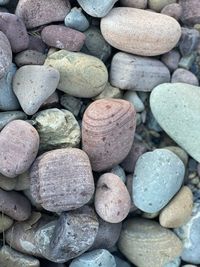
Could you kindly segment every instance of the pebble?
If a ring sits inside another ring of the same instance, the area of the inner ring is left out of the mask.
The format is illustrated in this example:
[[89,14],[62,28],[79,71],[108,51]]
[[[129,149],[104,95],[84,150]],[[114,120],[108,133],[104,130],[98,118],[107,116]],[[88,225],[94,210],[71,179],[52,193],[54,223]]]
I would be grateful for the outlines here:
[[91,4],[91,1],[89,0],[78,0],[79,5],[80,5],[85,12],[93,17],[101,17],[99,18],[106,16],[112,8],[117,1],[118,0],[93,0]]
[[73,113],[74,116],[78,116],[78,115],[80,112],[81,108],[83,104],[83,102],[79,99],[75,97],[71,96],[67,94],[65,94],[61,96],[60,101],[61,105],[66,109]]
[[198,86],[199,84],[198,78],[190,71],[182,68],[177,68],[172,75],[171,82],[172,83],[184,83],[193,85]]
[[85,35],[79,31],[70,28],[65,26],[59,25],[52,25],[44,27],[41,33],[42,40],[49,46],[51,47],[55,47],[61,49],[65,49],[69,51],[80,51],[84,43],[85,39]]
[[133,104],[134,108],[135,108],[136,112],[140,112],[144,111],[145,107],[142,101],[139,97],[136,92],[128,91],[127,90],[123,96],[123,99],[128,101]]
[[[138,55],[145,56],[154,56],[166,53],[176,46],[178,42],[181,35],[181,30],[180,26],[176,20],[168,16],[161,14],[144,10],[126,7],[121,7],[117,8],[113,8],[109,14],[101,20],[101,31],[106,41],[116,48],[120,50]],[[161,34],[159,29],[162,29],[162,34]]]
[[194,62],[196,57],[196,53],[194,52],[190,54],[190,55],[182,57],[179,62],[178,66],[181,68],[187,69],[189,70],[192,66]]
[[10,0],[1,0],[0,3],[0,5],[4,5],[8,4]]
[[33,118],[35,123],[34,126],[38,132],[40,139],[40,149],[41,151],[57,149],[57,148],[74,147],[78,147],[80,142],[80,137],[81,133],[80,131],[80,127],[77,121],[71,112],[67,110],[54,108],[52,109],[46,109],[35,114]]
[[10,122],[14,120],[19,120],[17,119],[23,120],[27,119],[27,115],[24,112],[20,111],[6,111],[4,112],[0,112],[0,130],[1,130]]
[[[101,60],[92,56],[86,55],[82,53],[77,53],[64,50],[59,51],[49,56],[45,62],[45,64],[53,67],[60,72],[60,80],[57,88],[62,91],[68,94],[73,96],[78,97],[88,98],[96,96],[103,91],[108,80],[108,73],[106,67]],[[76,78],[79,77],[79,79]]]
[[94,182],[90,163],[87,155],[79,149],[75,148],[66,148],[62,149],[53,150],[43,154],[35,160],[30,171],[31,183],[30,190],[31,188],[31,193],[36,202],[41,204],[43,208],[49,211],[56,212],[66,211],[76,209],[87,203],[91,198],[94,192]]
[[193,196],[192,192],[189,187],[185,186],[181,188],[181,189],[176,195],[164,208],[161,212],[159,216],[159,221],[161,225],[162,226],[168,228],[176,228],[181,226],[187,222],[189,220],[192,213],[193,203]]
[[29,37],[24,23],[23,20],[14,14],[12,14],[8,13],[2,12],[0,14],[0,29],[7,37],[10,43],[11,47],[13,53],[17,53],[27,49],[27,48],[29,44]]
[[112,59],[110,73],[110,81],[112,85],[124,90],[145,91],[150,91],[156,86],[160,84],[165,83],[170,81],[170,73],[168,69],[160,60],[154,59],[127,54],[127,53],[120,52],[116,54]]
[[198,148],[198,144],[200,143],[199,127],[200,123],[200,116],[199,118],[200,110],[200,92],[199,87],[187,84],[182,83],[170,84],[166,83],[158,86],[152,91],[150,99],[150,103],[151,109],[156,119],[160,125],[173,140],[182,148],[193,158],[199,162],[200,160],[200,152]]
[[9,217],[2,213],[0,215],[0,233],[3,233],[11,227],[13,223],[13,220]]
[[187,25],[192,26],[195,24],[196,24],[200,23],[200,4],[199,0],[180,0],[179,3],[182,7],[183,11],[181,18],[182,22]]
[[113,257],[115,257],[116,267],[131,267],[131,265],[127,262],[116,256]]
[[31,165],[35,159],[38,151],[39,145],[39,136],[35,128],[28,123],[24,121],[20,120],[14,120],[7,124],[3,129],[0,134],[0,170],[1,174],[12,178],[28,170]]
[[112,223],[118,223],[125,219],[127,216],[129,212],[131,205],[131,201],[129,193],[126,187],[119,177],[114,174],[110,173],[105,173],[98,180],[95,194],[95,198],[94,203],[96,211],[101,218],[106,221]]
[[182,55],[183,56],[187,56],[191,54],[191,53],[197,49],[200,39],[200,35],[199,31],[195,29],[191,29],[182,27],[181,31],[182,31],[181,37],[179,43],[179,49]]
[[71,10],[67,15],[64,20],[65,26],[69,27],[78,31],[84,32],[85,31],[89,28],[89,22],[85,15],[83,13],[81,8],[79,8],[75,7],[71,9]]
[[4,176],[1,174],[0,175],[0,188],[1,188],[7,191],[10,191],[15,189],[16,181],[17,179],[16,178],[8,179],[8,177]]
[[94,98],[95,100],[107,98],[115,98],[119,99],[117,98],[121,99],[123,95],[122,96],[122,92],[119,88],[115,87],[114,87],[108,82],[105,87],[106,88],[102,91],[103,92]]
[[168,147],[164,147],[164,149],[168,149],[169,150],[175,154],[181,159],[185,166],[186,166],[188,162],[188,158],[189,158],[186,152],[181,148],[177,146],[166,146]]
[[29,0],[23,1],[25,0],[19,0],[15,12],[15,14],[23,20],[27,28],[29,29],[33,28],[53,22],[59,21],[63,21],[65,17],[70,10],[70,4],[68,0],[49,0],[48,2],[45,0],[34,0],[36,1]]
[[165,264],[163,267],[179,267],[181,263],[181,261],[180,257],[176,257],[175,259]]
[[180,256],[182,248],[181,242],[175,234],[171,231],[162,227],[156,222],[151,220],[143,219],[139,219],[135,218],[127,221],[124,223],[123,227],[118,244],[120,251],[134,264],[141,267],[152,266],[158,267],[162,266],[172,260],[176,257]]
[[123,169],[120,165],[117,165],[113,167],[110,172],[118,176],[121,180],[122,181],[125,183],[126,181],[126,175]]
[[30,33],[29,38],[29,43],[28,50],[32,50],[37,51],[41,53],[45,53],[46,49],[46,44],[42,41],[41,37],[36,35],[31,35]]
[[171,3],[173,4],[166,5],[161,11],[161,13],[172,17],[177,20],[181,20],[180,19],[182,15],[182,8],[180,4],[176,3]]
[[11,66],[12,62],[12,52],[9,40],[8,39],[4,33],[0,31],[0,79],[2,79],[6,74],[9,70]]
[[21,67],[25,65],[43,65],[45,61],[46,57],[46,55],[40,52],[32,50],[26,50],[17,54],[14,59],[15,64],[19,67]]
[[180,188],[183,182],[185,172],[185,168],[183,162],[175,154],[168,150],[164,149],[157,149],[152,152],[147,152],[142,155],[138,160],[136,164],[134,174],[132,188],[132,196],[134,204],[141,210],[146,212],[153,213],[159,211],[167,205],[167,204],[178,191]]
[[29,171],[28,171],[24,173],[23,173],[18,176],[17,176],[15,185],[14,190],[19,191],[26,190],[30,188],[30,178]]
[[126,157],[130,150],[133,140],[136,124],[136,113],[133,106],[129,102],[124,100],[112,99],[103,99],[94,101],[86,110],[83,117],[82,126],[82,148],[88,155],[90,159],[91,164],[94,171],[101,171],[110,169],[121,162]]
[[41,109],[55,108],[59,106],[59,96],[57,91],[56,91],[46,99],[41,106]]
[[[13,89],[19,101],[22,108],[26,114],[31,115],[37,112],[40,107],[45,100],[56,90],[59,80],[60,76],[59,72],[55,69],[51,67],[47,66],[33,65],[27,65],[18,69],[14,77],[13,82]],[[29,88],[29,90],[26,89]]]
[[149,129],[154,131],[158,133],[162,132],[163,131],[162,129],[156,120],[150,109],[149,108],[147,115],[147,125]]
[[159,12],[166,6],[173,3],[176,3],[176,0],[161,0],[163,1],[157,0],[149,0],[148,2],[149,8],[155,11]]
[[88,252],[82,255],[75,259],[70,263],[69,267],[97,267],[101,266],[106,267],[116,267],[116,264],[114,256],[107,250],[105,249],[98,249],[100,250],[95,250],[91,252]]
[[120,0],[120,2],[121,6],[130,7],[144,9],[147,7],[147,0]]

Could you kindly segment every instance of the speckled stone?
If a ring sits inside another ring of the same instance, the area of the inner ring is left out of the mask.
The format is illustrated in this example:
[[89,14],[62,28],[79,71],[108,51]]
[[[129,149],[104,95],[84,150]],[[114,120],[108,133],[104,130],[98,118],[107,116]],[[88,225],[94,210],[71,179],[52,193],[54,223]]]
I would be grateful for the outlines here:
[[187,154],[184,150],[177,146],[166,146],[168,147],[164,147],[164,149],[168,149],[169,150],[175,154],[181,159],[185,166],[186,166],[188,162],[188,158],[189,158]]
[[181,56],[179,52],[176,50],[172,50],[167,53],[163,55],[162,55],[161,59],[164,64],[168,67],[170,71],[174,71],[175,70],[178,68],[178,64],[180,60]]
[[152,152],[148,152],[140,156],[136,164],[134,174],[132,188],[132,195],[133,201],[136,206],[143,211],[151,213],[157,212],[166,206],[166,205],[179,190],[183,182],[185,171],[185,167],[182,161],[175,154],[168,150],[164,149],[157,149]]
[[26,50],[19,53],[15,56],[14,60],[17,66],[20,67],[26,65],[43,65],[45,61],[46,57],[46,55],[40,52],[32,50]]
[[163,1],[157,0],[148,0],[148,2],[149,8],[158,12],[160,12],[162,9],[163,8],[167,5],[169,4],[176,3],[176,0],[161,0]]
[[173,72],[171,80],[171,83],[183,83],[190,84],[196,86],[200,85],[199,84],[198,78],[190,71],[182,68],[178,68]]
[[120,2],[121,6],[130,7],[144,9],[147,7],[147,0],[120,0]]
[[128,101],[133,104],[134,108],[135,108],[136,112],[140,112],[144,111],[145,107],[142,101],[139,97],[136,92],[128,91],[123,95],[123,99]]
[[2,233],[9,229],[12,225],[13,224],[13,220],[9,217],[2,213],[0,215],[0,233]]
[[66,26],[79,31],[83,31],[87,30],[89,26],[89,22],[85,15],[82,13],[82,9],[81,8],[73,7],[70,12],[66,16],[64,21],[65,25]]
[[181,34],[181,30],[180,26],[176,20],[168,16],[161,14],[140,9],[125,7],[119,7],[117,8],[113,8],[110,13],[101,20],[101,31],[106,41],[116,48],[120,50],[138,55],[145,56],[153,56],[163,54],[171,50],[176,45],[179,40]]
[[179,3],[182,7],[183,9],[183,13],[181,19],[183,23],[187,25],[192,26],[195,24],[200,23],[200,4],[199,0],[180,0]]
[[177,3],[171,3],[173,4],[166,5],[161,11],[161,13],[172,17],[177,20],[180,20],[183,11],[181,5]]
[[9,70],[11,66],[12,62],[12,52],[9,40],[8,39],[4,33],[0,31],[0,79],[2,79],[6,74]]

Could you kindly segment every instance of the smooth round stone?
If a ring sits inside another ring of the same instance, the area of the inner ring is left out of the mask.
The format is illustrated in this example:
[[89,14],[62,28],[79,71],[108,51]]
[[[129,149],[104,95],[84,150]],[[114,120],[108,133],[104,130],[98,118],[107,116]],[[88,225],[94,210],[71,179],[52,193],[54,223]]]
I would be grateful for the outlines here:
[[123,169],[120,165],[117,165],[113,167],[110,172],[116,175],[125,183],[126,181],[126,175]]
[[163,63],[167,66],[170,71],[173,71],[177,69],[178,67],[179,62],[181,57],[180,53],[176,50],[172,50],[167,53],[163,55],[162,55],[161,59]]
[[111,86],[109,82],[108,82],[105,88],[102,92],[102,93],[97,96],[94,98],[95,100],[109,98],[115,98],[119,99],[117,98],[121,99],[123,95],[121,90],[119,88]]
[[68,0],[49,0],[48,2],[45,0],[34,0],[36,1],[28,0],[19,0],[19,1],[16,8],[15,13],[18,16],[23,20],[25,24],[28,29],[37,27],[46,24],[50,24],[48,23],[59,21],[63,21],[65,17],[70,10],[70,4]]
[[57,148],[74,147],[78,147],[80,140],[80,136],[81,134],[79,125],[72,113],[67,110],[54,108],[55,109],[47,109],[35,114],[33,118],[35,123],[34,126],[38,132],[40,137],[40,150],[44,151],[45,150],[52,150]]
[[14,120],[6,125],[3,129],[0,134],[0,173],[8,177],[12,178],[28,170],[31,165],[35,159],[38,151],[39,145],[39,136],[35,128],[28,123],[24,121],[20,120]]
[[172,260],[176,257],[180,256],[182,250],[182,246],[181,242],[175,234],[171,231],[162,227],[156,222],[151,220],[143,219],[135,219],[130,220],[126,221],[123,226],[118,244],[120,251],[134,264],[141,267],[152,266],[158,267],[162,266]]
[[84,33],[86,37],[84,45],[81,50],[83,53],[87,54],[92,55],[100,59],[104,62],[110,57],[112,50],[110,45],[106,42],[99,29],[99,28],[93,26],[84,32]]
[[0,175],[0,188],[1,188],[7,191],[10,191],[15,189],[15,185],[16,185],[17,178],[15,178],[9,179],[8,177],[4,176],[1,174]]
[[101,60],[92,56],[87,55],[80,53],[70,52],[65,50],[61,50],[49,56],[45,62],[45,64],[53,67],[60,72],[60,80],[57,88],[62,91],[68,94],[73,96],[78,97],[88,98],[93,97],[101,93],[104,89],[108,80],[108,73],[106,67]]
[[90,159],[91,164],[94,171],[101,171],[110,169],[121,162],[125,158],[129,152],[131,148],[133,141],[136,124],[136,113],[132,104],[127,101],[123,100],[113,99],[103,99],[94,101],[86,110],[83,117],[82,126],[82,148],[88,155]]
[[113,257],[115,257],[116,267],[131,267],[131,265],[127,262],[116,256]]
[[80,8],[75,7],[71,9],[71,10],[67,15],[64,20],[65,26],[69,27],[78,31],[82,31],[82,32],[88,29],[89,26],[89,22],[85,15],[82,13],[82,9]]
[[115,54],[113,58],[111,63],[110,76],[110,81],[112,85],[124,90],[145,91],[150,91],[157,85],[170,81],[170,73],[168,68],[160,61],[156,59],[145,57],[136,56],[121,52]]
[[12,52],[10,43],[8,39],[4,33],[0,31],[0,79],[2,79],[6,74],[9,70],[11,66],[12,62]]
[[167,5],[174,3],[176,3],[176,0],[161,0],[163,1],[157,0],[149,0],[148,2],[149,8],[158,12],[160,12],[162,9],[163,8]]
[[103,17],[109,13],[109,12],[117,1],[118,0],[93,0],[92,2],[89,0],[78,0],[79,5],[81,6],[86,13],[94,17]]
[[22,19],[15,15],[10,13],[1,12],[0,15],[0,29],[7,37],[10,43],[12,50],[13,53],[17,53],[26,49],[28,49],[27,48],[29,44],[29,37],[24,23]]
[[194,205],[191,218],[190,219],[186,224],[180,227],[175,229],[175,232],[180,239],[182,240],[183,246],[183,250],[181,256],[182,260],[189,263],[194,264],[200,264],[200,256],[199,252],[200,248],[200,203],[194,203]]
[[118,8],[113,8],[109,14],[101,20],[101,31],[105,39],[109,44],[118,49],[126,52],[131,53],[138,55],[145,56],[154,56],[158,55],[163,54],[171,50],[178,42],[181,35],[181,30],[180,26],[176,20],[168,16],[161,14],[157,14],[157,13],[139,9],[126,7],[120,7]]
[[[13,80],[13,89],[19,101],[22,108],[27,115],[32,115],[37,112],[37,111],[45,100],[55,91],[59,82],[60,75],[58,71],[53,68],[48,66],[30,65],[26,65],[17,70]],[[29,88],[29,90],[26,89]]]
[[35,160],[30,171],[31,183],[31,194],[37,203],[40,203],[44,209],[54,212],[66,211],[76,209],[86,204],[91,198],[94,192],[94,182],[91,167],[88,156],[82,150],[75,148],[65,148],[61,149],[53,150],[43,154]]
[[41,33],[42,40],[49,46],[51,47],[55,47],[61,49],[65,49],[69,51],[80,51],[84,43],[85,39],[85,35],[79,31],[70,28],[65,26],[59,25],[52,25],[44,27]]
[[196,265],[186,264],[188,265],[184,265],[181,267],[198,267]]
[[185,166],[187,165],[188,161],[188,156],[186,152],[184,150],[177,146],[166,146],[168,147],[164,147],[164,149],[168,149],[169,150],[175,154],[181,159]]
[[9,217],[2,213],[0,215],[0,233],[3,233],[11,227],[13,223],[13,220]]
[[123,99],[128,101],[133,104],[134,108],[135,108],[136,112],[142,112],[145,108],[145,107],[142,101],[139,97],[136,92],[128,91],[123,95]]
[[200,23],[200,4],[199,0],[180,0],[179,3],[182,7],[183,8],[183,12],[181,18],[182,22],[187,25],[194,26],[192,25]]
[[161,225],[162,226],[168,228],[176,228],[181,226],[187,222],[189,220],[192,213],[193,203],[193,196],[192,192],[190,188],[186,186],[184,186],[176,195],[164,208],[161,212],[159,216],[159,221]]
[[20,111],[7,111],[5,112],[0,112],[0,130],[1,130],[10,122],[14,120],[25,120],[27,119],[27,115],[24,112]]
[[116,264],[114,256],[107,250],[103,249],[98,249],[100,250],[95,250],[84,254],[75,259],[70,263],[69,267],[97,267],[101,266],[106,267],[116,267]]
[[120,0],[120,4],[121,6],[130,7],[144,9],[147,7],[147,0]]
[[132,196],[134,204],[141,210],[146,212],[153,213],[161,210],[172,198],[176,194],[180,188],[183,182],[185,171],[185,167],[182,161],[175,154],[168,150],[164,149],[157,149],[152,152],[148,152],[140,156],[136,164],[134,174],[132,188]]
[[29,43],[28,50],[32,50],[37,51],[44,54],[46,50],[46,45],[42,40],[40,36],[34,35],[29,35]]
[[15,62],[18,67],[21,67],[25,65],[43,65],[45,61],[46,57],[46,55],[40,52],[32,50],[26,50],[17,54],[14,59]]
[[80,111],[82,106],[83,106],[83,102],[79,99],[69,95],[65,94],[61,96],[60,101],[61,105],[66,109],[70,111],[74,116],[78,116],[78,115]]
[[177,20],[179,20],[181,18],[182,12],[182,8],[180,4],[176,3],[172,3],[172,4],[167,5],[161,10],[161,14],[164,14],[172,17]]
[[181,83],[169,84],[168,83],[161,85],[157,86],[152,92],[150,98],[150,104],[152,112],[157,121],[166,133],[181,147],[192,157],[200,163],[200,151],[198,148],[200,141],[199,129],[200,123],[200,92],[199,87],[187,84]]
[[173,74],[172,73],[171,83],[183,83],[190,84],[196,86],[200,85],[199,84],[198,78],[191,72],[187,70],[182,68],[179,68],[175,70]]

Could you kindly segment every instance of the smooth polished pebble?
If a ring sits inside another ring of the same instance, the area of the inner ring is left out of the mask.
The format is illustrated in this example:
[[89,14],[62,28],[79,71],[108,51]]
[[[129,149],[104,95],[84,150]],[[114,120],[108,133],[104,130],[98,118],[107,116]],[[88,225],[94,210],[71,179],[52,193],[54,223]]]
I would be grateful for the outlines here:
[[116,175],[125,183],[126,181],[126,176],[125,172],[121,166],[119,165],[117,165],[113,167],[110,172]]
[[187,165],[189,158],[187,153],[181,148],[177,146],[166,146],[168,147],[164,147],[162,148],[167,149],[169,150],[175,154],[181,159],[185,166],[187,166]]
[[10,122],[14,120],[25,120],[27,119],[27,115],[24,112],[20,111],[6,111],[4,112],[0,112],[0,130],[1,130]]
[[15,189],[15,185],[16,185],[17,178],[7,179],[9,178],[1,174],[0,175],[0,188],[1,188],[7,191],[10,191]]
[[167,5],[174,3],[176,3],[176,0],[161,0],[163,1],[157,0],[148,0],[148,2],[149,8],[158,12],[160,12],[162,9],[163,8]]
[[136,111],[136,112],[140,112],[144,111],[145,107],[142,101],[139,97],[136,92],[128,91],[127,90],[123,96],[123,99],[128,101],[132,103]]
[[179,21],[182,15],[183,10],[182,9],[181,5],[177,3],[171,3],[173,4],[169,4],[164,7],[161,11],[161,13],[172,17],[178,21]]
[[20,67],[24,66],[25,65],[43,65],[45,61],[46,57],[46,55],[38,51],[32,50],[26,50],[19,53],[14,57],[14,61],[17,66]]
[[182,31],[181,37],[179,43],[179,49],[182,55],[183,56],[187,56],[191,54],[192,52],[197,50],[200,39],[200,35],[199,31],[195,29],[191,29],[183,27],[182,27],[181,31]]
[[108,82],[105,87],[101,94],[97,95],[94,99],[95,100],[107,98],[115,98],[119,99],[117,98],[121,99],[123,98],[123,94],[121,90],[119,88],[115,87],[114,87]]
[[66,109],[70,111],[74,116],[78,116],[78,115],[81,110],[82,105],[83,107],[83,102],[78,98],[71,96],[67,94],[65,94],[61,96],[60,101],[61,105]]
[[173,73],[171,79],[171,83],[183,83],[190,84],[195,86],[199,86],[199,81],[197,77],[190,71],[182,68],[177,68]]
[[181,16],[181,21],[185,24],[189,26],[193,26],[195,24],[200,23],[200,4],[199,0],[180,0],[179,3],[181,6],[183,10],[182,17]]
[[73,7],[69,13],[67,15],[64,20],[65,26],[69,27],[76,30],[81,31],[83,32],[87,30],[89,26],[89,22],[85,15],[83,13],[81,8]]
[[116,256],[113,257],[115,257],[116,267],[131,267],[131,265],[127,262]]
[[161,56],[161,61],[167,66],[170,71],[173,71],[177,69],[178,67],[178,66],[181,56],[179,52],[180,51],[174,50],[172,50],[167,53]]

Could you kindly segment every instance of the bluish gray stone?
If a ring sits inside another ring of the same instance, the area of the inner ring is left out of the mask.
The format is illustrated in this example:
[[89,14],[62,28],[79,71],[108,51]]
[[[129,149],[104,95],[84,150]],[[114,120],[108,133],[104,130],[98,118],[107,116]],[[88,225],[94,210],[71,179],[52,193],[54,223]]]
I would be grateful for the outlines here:
[[20,111],[8,111],[4,112],[0,112],[0,130],[10,122],[14,120],[21,119],[19,120],[24,120],[28,117],[27,116],[24,112]]
[[7,74],[1,79],[0,80],[0,109],[6,111],[12,110],[16,110],[20,108],[20,106],[16,96],[15,95],[13,91],[12,84],[13,77],[17,69],[16,65],[14,64],[12,64]]
[[185,167],[182,161],[175,154],[168,150],[164,149],[157,149],[152,152],[148,152],[139,157],[138,161],[136,163],[132,187],[132,195],[133,201],[136,207],[145,212],[152,213],[160,211],[172,198],[176,194],[180,188],[183,182],[185,171]]
[[70,14],[69,12],[65,18],[64,23],[65,21],[65,26],[75,29],[79,31],[83,31],[87,30],[89,26],[89,22],[83,13],[81,8],[79,8],[75,7],[71,9]]
[[8,4],[10,0],[0,0],[0,5],[4,5]]
[[180,257],[175,258],[173,261],[171,261],[163,266],[164,267],[179,267],[181,263],[181,261]]
[[112,168],[110,172],[116,175],[125,183],[126,181],[126,175],[123,169],[120,165],[116,165],[116,166]]
[[131,265],[127,262],[123,260],[116,256],[115,255],[116,267],[131,267]]

